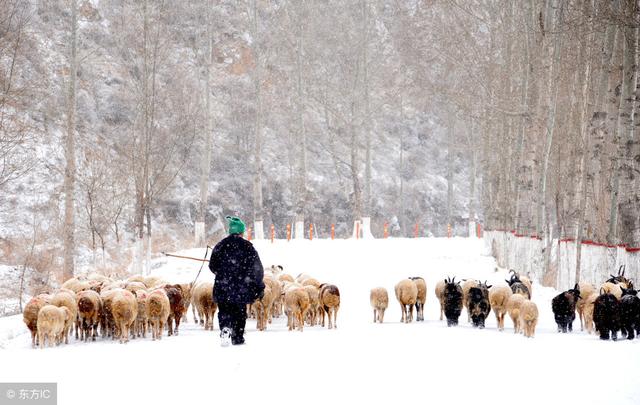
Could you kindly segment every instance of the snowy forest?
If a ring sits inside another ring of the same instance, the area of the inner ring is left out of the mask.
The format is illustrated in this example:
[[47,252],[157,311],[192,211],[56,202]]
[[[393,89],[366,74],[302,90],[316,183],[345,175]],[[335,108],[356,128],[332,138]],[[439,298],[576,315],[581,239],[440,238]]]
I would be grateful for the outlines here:
[[590,240],[613,245],[640,246],[640,148],[637,112],[640,89],[638,78],[640,3],[636,0],[192,0],[0,0],[0,264],[40,274],[44,283],[69,277],[83,267],[123,271],[144,254],[214,243],[224,232],[224,215],[242,216],[258,238],[267,236],[273,223],[277,238],[286,238],[286,226],[299,223],[298,232],[314,224],[318,237],[327,238],[333,223],[337,238],[351,237],[356,222],[368,225],[373,236],[381,237],[386,223],[391,237],[446,236],[450,225],[453,236],[468,236],[476,221],[489,231],[504,230],[535,237]]

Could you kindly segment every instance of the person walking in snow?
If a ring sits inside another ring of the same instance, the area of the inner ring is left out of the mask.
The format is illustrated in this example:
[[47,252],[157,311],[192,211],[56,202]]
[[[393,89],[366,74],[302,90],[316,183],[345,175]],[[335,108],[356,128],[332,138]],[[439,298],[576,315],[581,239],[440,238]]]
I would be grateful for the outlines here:
[[251,243],[243,238],[245,225],[240,218],[227,216],[229,227],[229,235],[218,243],[213,249],[209,264],[209,268],[215,276],[215,282],[213,290],[214,299],[218,305],[218,316],[223,346],[244,344],[244,333],[247,316],[246,306],[263,297],[265,285],[263,281],[264,273],[263,266],[257,252]]

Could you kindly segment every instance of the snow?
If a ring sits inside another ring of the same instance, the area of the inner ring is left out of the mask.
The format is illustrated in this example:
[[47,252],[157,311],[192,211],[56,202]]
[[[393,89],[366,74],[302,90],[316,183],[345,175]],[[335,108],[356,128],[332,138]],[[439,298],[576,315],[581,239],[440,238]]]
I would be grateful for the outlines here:
[[[636,381],[640,366],[640,340],[604,342],[579,330],[579,321],[575,321],[573,334],[557,334],[549,303],[557,291],[535,284],[533,299],[540,309],[540,321],[533,340],[514,334],[509,318],[504,332],[497,331],[493,313],[483,331],[472,328],[467,322],[464,310],[457,328],[447,328],[445,321],[439,321],[439,307],[432,290],[437,280],[449,275],[459,278],[473,277],[491,283],[504,283],[504,271],[496,271],[495,261],[485,253],[481,238],[426,238],[422,239],[277,241],[254,241],[264,265],[281,264],[293,276],[303,272],[340,287],[342,301],[335,330],[306,326],[304,332],[287,332],[284,319],[275,319],[266,332],[255,331],[255,320],[248,320],[246,346],[220,348],[217,321],[213,332],[205,332],[191,322],[181,325],[180,337],[164,337],[162,341],[134,340],[125,345],[110,341],[71,344],[42,350],[30,349],[30,338],[19,316],[0,319],[0,354],[4,367],[0,367],[0,381],[57,381],[60,404],[82,404],[90,397],[93,404],[111,404],[116,402],[243,403],[344,403],[356,399],[358,403],[400,404],[404,402],[455,403],[537,404],[548,402],[640,404],[640,386]],[[424,323],[400,324],[400,309],[393,295],[394,283],[408,276],[423,276],[429,285]],[[192,281],[201,265],[196,261],[161,257],[154,262],[152,273],[177,282]],[[381,285],[389,290],[391,302],[383,324],[373,324],[368,290]],[[204,249],[191,249],[177,254],[204,257]],[[205,265],[199,279],[213,279]]]

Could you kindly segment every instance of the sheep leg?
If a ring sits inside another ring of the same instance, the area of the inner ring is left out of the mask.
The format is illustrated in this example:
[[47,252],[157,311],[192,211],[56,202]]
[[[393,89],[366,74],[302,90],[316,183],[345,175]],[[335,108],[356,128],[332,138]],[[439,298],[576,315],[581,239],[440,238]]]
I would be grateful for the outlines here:
[[339,309],[339,305],[338,307],[334,307],[334,313],[333,311],[334,318],[333,327],[336,328],[337,328],[337,313]]
[[384,315],[385,310],[383,308],[381,311],[380,309],[379,316],[379,322],[382,323],[383,323]]
[[375,308],[373,311],[374,319],[373,317],[373,321],[375,324],[378,318],[377,312]]

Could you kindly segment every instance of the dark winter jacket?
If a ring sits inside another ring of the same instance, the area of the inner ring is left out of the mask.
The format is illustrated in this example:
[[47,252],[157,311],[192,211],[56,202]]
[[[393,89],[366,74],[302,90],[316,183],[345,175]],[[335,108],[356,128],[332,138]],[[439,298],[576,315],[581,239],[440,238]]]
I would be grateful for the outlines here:
[[251,243],[238,234],[231,234],[221,241],[214,247],[210,260],[209,267],[216,277],[213,291],[215,301],[236,304],[250,304],[262,295],[265,287],[263,280],[263,267],[257,252]]

